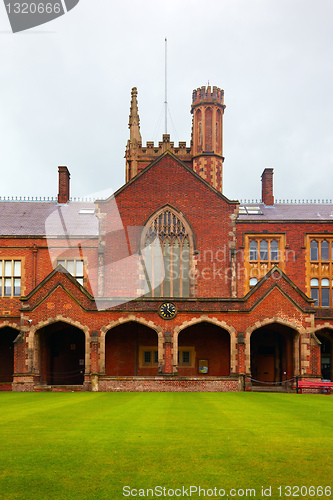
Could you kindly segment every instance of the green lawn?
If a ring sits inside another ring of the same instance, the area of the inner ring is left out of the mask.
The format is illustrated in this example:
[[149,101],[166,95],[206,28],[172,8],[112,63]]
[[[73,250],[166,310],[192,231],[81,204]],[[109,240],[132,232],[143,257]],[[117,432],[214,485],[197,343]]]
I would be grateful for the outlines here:
[[[273,486],[270,498],[295,498],[285,495],[289,491],[283,489],[279,497],[277,486],[332,486],[333,473],[333,396],[249,393],[81,393],[0,393],[0,498],[8,500],[17,499],[79,499],[170,498],[172,493],[159,496],[139,490],[160,486],[172,490],[182,498],[189,498],[178,489],[196,486],[206,489],[206,496],[195,494],[193,489],[191,498],[219,498],[210,490],[219,489],[242,488],[245,492],[232,492],[233,498],[250,498],[245,489],[256,489],[256,498],[262,498],[261,487]],[[331,498],[326,494],[313,496],[304,488],[297,498]],[[124,485],[137,490],[138,496],[123,496]]]

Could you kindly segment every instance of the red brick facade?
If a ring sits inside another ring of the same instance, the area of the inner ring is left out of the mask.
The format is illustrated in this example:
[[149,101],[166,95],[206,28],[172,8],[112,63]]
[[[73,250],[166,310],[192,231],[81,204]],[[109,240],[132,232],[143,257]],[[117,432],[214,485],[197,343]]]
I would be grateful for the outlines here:
[[[28,391],[65,389],[103,391],[220,391],[248,389],[257,385],[292,387],[296,378],[332,378],[333,360],[332,260],[333,256],[332,206],[288,206],[274,203],[272,169],[266,169],[262,178],[262,204],[243,206],[222,194],[222,121],[224,110],[223,90],[215,88],[194,90],[192,103],[193,123],[191,148],[181,143],[177,149],[166,135],[157,149],[148,142],[146,149],[141,145],[136,88],[132,93],[129,140],[126,151],[126,184],[108,199],[87,203],[69,201],[69,173],[66,167],[59,167],[59,202],[2,202],[0,260],[1,265],[0,328],[0,390]],[[316,260],[310,252],[310,243],[317,236],[330,245],[328,261],[323,249]],[[316,285],[323,303],[316,304],[310,297]],[[309,278],[317,273],[323,280],[317,285]]]

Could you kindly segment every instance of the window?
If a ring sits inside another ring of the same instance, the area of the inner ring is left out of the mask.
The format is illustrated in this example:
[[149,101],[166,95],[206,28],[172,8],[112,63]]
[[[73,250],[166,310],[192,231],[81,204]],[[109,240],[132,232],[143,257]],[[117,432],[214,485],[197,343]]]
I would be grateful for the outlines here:
[[[311,278],[311,298],[315,299],[314,305],[318,307],[318,306],[325,307],[329,307],[331,302],[330,297],[331,293],[330,280],[326,278],[323,278],[320,280],[316,278]],[[333,281],[332,284],[333,287]]]
[[333,301],[333,236],[323,235],[314,235],[312,236],[307,236],[307,268],[306,268],[308,283],[311,298],[315,299],[314,305],[317,307],[333,307]]
[[12,297],[21,295],[21,260],[0,260],[0,296],[4,297],[7,296]]
[[139,363],[140,367],[156,367],[158,364],[158,351],[157,347],[149,346],[140,346],[139,351]]
[[315,306],[319,306],[319,280],[317,279],[311,279],[311,298],[315,300],[314,304]]
[[190,266],[191,256],[193,252],[193,240],[190,228],[184,219],[169,207],[157,213],[148,223],[143,234],[143,245],[145,257],[146,269],[146,296],[155,297],[190,297]]
[[326,278],[322,279],[321,280],[321,303],[322,307],[329,307],[330,303],[329,297],[330,293],[329,284],[329,279],[324,279]]
[[78,282],[83,286],[84,282],[84,262],[81,260],[59,260],[57,265],[61,265],[74,277],[75,277]]
[[311,261],[317,261],[318,259],[318,242],[314,240],[312,241],[311,242],[311,247],[310,245],[311,253],[311,258],[310,256]]
[[249,282],[250,288],[252,288],[258,283],[258,279],[256,278],[250,278]]
[[268,261],[268,243],[266,240],[262,240],[260,243],[260,260],[263,261]]
[[195,348],[193,347],[183,346],[178,348],[178,366],[183,367],[194,367],[195,365]]
[[258,245],[257,241],[253,240],[251,240],[250,243],[250,261],[256,261],[257,259],[257,249]]
[[271,261],[279,261],[279,246],[278,241],[274,240],[271,243],[270,247],[271,257]]
[[265,276],[270,269],[275,265],[278,265],[284,272],[285,264],[285,253],[283,244],[284,240],[282,235],[268,235],[249,235],[245,236],[245,245],[244,260],[246,276],[247,276],[246,282],[245,293],[254,286],[255,286],[260,279]]
[[321,260],[325,261],[329,261],[329,243],[325,240],[321,242]]

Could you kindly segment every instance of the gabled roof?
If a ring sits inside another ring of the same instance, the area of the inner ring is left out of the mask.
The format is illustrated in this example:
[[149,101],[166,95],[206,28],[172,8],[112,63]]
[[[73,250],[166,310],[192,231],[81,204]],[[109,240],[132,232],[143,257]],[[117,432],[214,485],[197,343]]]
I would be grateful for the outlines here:
[[198,174],[192,169],[178,158],[170,151],[166,151],[157,158],[134,177],[120,188],[112,195],[108,199],[96,200],[96,203],[100,204],[109,202],[109,200],[116,196],[123,191],[129,186],[136,182],[136,181],[147,173],[151,169],[163,159],[164,157],[169,156],[184,169],[189,172],[197,179],[207,187],[215,194],[222,198],[226,203],[231,204],[239,204],[239,201],[235,200],[230,200],[220,192],[213,187],[210,183],[205,180]]
[[94,297],[60,264],[25,297],[21,297],[22,307],[23,310],[33,310],[46,300],[52,294],[54,290],[60,286],[67,293],[83,308],[87,309],[90,305],[89,309],[95,309],[95,302]]
[[244,300],[250,305],[250,309],[253,309],[269,295],[273,288],[278,288],[285,297],[297,307],[302,310],[309,312],[308,309],[313,309],[314,299],[308,297],[277,265],[274,265],[258,283],[245,295]]

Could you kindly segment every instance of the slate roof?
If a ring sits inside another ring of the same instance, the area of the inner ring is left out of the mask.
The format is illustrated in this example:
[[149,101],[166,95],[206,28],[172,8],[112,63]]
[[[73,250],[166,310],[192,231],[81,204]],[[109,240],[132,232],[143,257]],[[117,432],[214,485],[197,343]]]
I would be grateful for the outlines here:
[[5,236],[46,236],[50,235],[55,236],[73,236],[98,237],[98,220],[94,213],[79,213],[83,210],[91,212],[95,207],[94,202],[70,202],[67,204],[59,204],[56,202],[15,202],[5,201],[0,203],[0,235]]
[[251,214],[239,214],[238,219],[240,221],[253,221],[257,220],[268,221],[315,221],[319,222],[324,221],[328,221],[333,222],[333,204],[305,204],[307,203],[284,204],[278,203],[272,206],[267,206],[262,203],[250,204],[244,203],[239,206],[252,207],[259,207],[261,213]]

